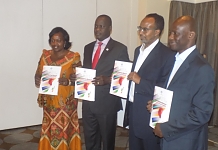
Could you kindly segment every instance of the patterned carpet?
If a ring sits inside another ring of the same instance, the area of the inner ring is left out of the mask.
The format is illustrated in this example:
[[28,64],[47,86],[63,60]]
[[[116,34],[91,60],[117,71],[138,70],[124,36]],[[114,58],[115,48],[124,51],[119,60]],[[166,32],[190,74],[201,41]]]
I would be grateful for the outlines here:
[[[27,127],[15,129],[0,131],[0,150],[37,150],[39,138],[40,136],[40,130],[41,126],[39,125],[37,126]],[[115,142],[116,147],[115,150],[129,150],[128,145],[128,130],[120,127],[117,127],[116,138],[116,144]],[[209,128],[208,150],[218,150],[218,127],[211,127],[213,128]],[[83,150],[85,150],[84,140],[82,123],[80,121],[81,127],[81,135],[83,146]]]

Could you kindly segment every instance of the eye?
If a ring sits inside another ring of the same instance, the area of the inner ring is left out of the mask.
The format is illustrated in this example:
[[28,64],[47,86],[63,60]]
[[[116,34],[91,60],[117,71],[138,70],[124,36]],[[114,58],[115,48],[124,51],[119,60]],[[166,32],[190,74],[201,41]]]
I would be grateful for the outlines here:
[[106,27],[107,26],[101,25],[95,25],[95,29],[100,28],[98,29],[102,29]]

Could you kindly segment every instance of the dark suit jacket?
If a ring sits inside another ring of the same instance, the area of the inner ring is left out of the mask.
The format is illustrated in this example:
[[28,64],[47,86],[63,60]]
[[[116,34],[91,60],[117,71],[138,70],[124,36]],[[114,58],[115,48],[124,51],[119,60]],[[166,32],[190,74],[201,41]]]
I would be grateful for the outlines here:
[[173,97],[169,119],[169,121],[160,125],[160,127],[164,137],[162,140],[162,150],[207,150],[207,143],[208,131],[207,122],[209,121],[213,108],[213,100],[214,78],[214,73],[212,68],[200,54],[196,48],[186,59],[180,67],[174,76],[168,87],[168,89],[173,91]]
[[[132,114],[133,118],[133,128],[135,133],[137,137],[145,139],[151,137],[149,136],[154,136],[152,128],[149,125],[150,114],[147,110],[146,108],[147,104],[148,101],[153,99],[154,91],[154,86],[159,86],[163,87],[166,79],[167,79],[168,75],[172,69],[175,59],[175,52],[172,51],[167,47],[160,42],[153,48],[153,49],[147,57],[141,66],[137,73],[141,78],[140,82],[139,84],[135,84],[135,89],[133,106],[133,110]],[[129,101],[127,101],[125,114],[124,121],[124,126],[127,126],[128,124]],[[135,51],[133,64],[132,71],[134,71],[134,70],[138,56],[140,52],[140,47],[137,47]]]
[[[87,109],[91,109],[92,112],[96,114],[113,114],[122,109],[121,98],[110,94],[109,92],[110,88],[110,87],[109,83],[108,85],[98,86],[95,87],[95,102],[83,101],[82,110],[84,111]],[[125,61],[129,61],[129,58],[126,46],[112,39],[110,39],[103,52],[101,56],[100,57],[95,69],[96,69],[96,76],[101,76],[99,75],[107,76],[111,76],[113,71],[114,65],[115,60]],[[83,68],[92,68],[92,55],[94,47],[96,41],[93,42],[85,46],[84,51],[84,55]]]

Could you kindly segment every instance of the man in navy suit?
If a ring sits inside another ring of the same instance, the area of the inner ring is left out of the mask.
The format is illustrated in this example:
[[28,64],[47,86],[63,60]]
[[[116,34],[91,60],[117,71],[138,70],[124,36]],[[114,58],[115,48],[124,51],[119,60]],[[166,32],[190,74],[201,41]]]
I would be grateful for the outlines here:
[[153,98],[154,90],[154,85],[163,86],[167,77],[171,70],[175,61],[174,57],[175,53],[161,43],[159,39],[161,35],[162,31],[164,27],[164,21],[163,17],[157,14],[149,14],[143,19],[138,27],[138,31],[142,44],[142,45],[136,48],[134,56],[132,71],[128,76],[130,83],[129,93],[127,102],[126,107],[124,125],[125,126],[129,124],[129,146],[130,150],[160,150],[159,138],[154,135],[153,130],[149,125],[150,114],[146,108],[147,102]]
[[164,123],[160,123],[156,124],[154,131],[155,135],[161,137],[161,150],[207,150],[208,142],[208,122],[211,116],[213,109],[213,102],[214,78],[214,71],[208,63],[202,56],[196,48],[195,42],[196,38],[195,22],[193,18],[189,16],[182,16],[175,21],[170,29],[169,42],[170,47],[177,52],[176,56],[176,60],[172,71],[166,83],[166,88],[174,92],[173,97],[170,113],[169,121]]
[[[128,53],[126,46],[112,39],[110,36],[112,28],[112,22],[110,17],[106,15],[101,15],[96,18],[94,29],[94,33],[97,40],[86,45],[84,49],[84,53],[83,68],[91,68],[96,70],[96,76],[93,81],[95,85],[95,101],[83,101],[82,108],[82,116],[84,132],[85,140],[86,150],[101,150],[101,140],[103,144],[103,150],[114,150],[115,144],[115,137],[117,121],[117,111],[122,110],[121,98],[110,94],[109,92],[110,88],[111,77],[114,67],[115,60],[125,61],[129,61]],[[101,42],[101,46],[100,56],[98,61],[95,67],[93,67],[93,61],[96,53],[99,46],[99,42]]]

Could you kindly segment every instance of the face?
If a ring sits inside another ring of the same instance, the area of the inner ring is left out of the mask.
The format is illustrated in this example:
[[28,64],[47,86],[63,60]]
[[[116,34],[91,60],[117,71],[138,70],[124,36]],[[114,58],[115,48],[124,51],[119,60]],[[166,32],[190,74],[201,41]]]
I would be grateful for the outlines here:
[[98,17],[95,22],[94,31],[94,32],[96,39],[99,39],[97,40],[102,41],[110,36],[111,30],[111,25],[110,27],[107,21],[104,17]]
[[181,53],[187,49],[189,48],[189,32],[188,28],[189,29],[187,25],[179,23],[180,22],[174,22],[170,30],[169,37],[169,45],[171,49],[176,51],[180,53]]
[[138,28],[138,32],[142,43],[145,43],[146,48],[147,47],[151,44],[157,39],[159,38],[159,36],[160,30],[156,30],[155,21],[155,19],[150,17],[151,18],[144,18],[141,22],[139,27]]
[[65,43],[64,38],[61,32],[54,34],[51,38],[50,47],[51,45],[52,50],[56,52],[64,50],[64,45]]

